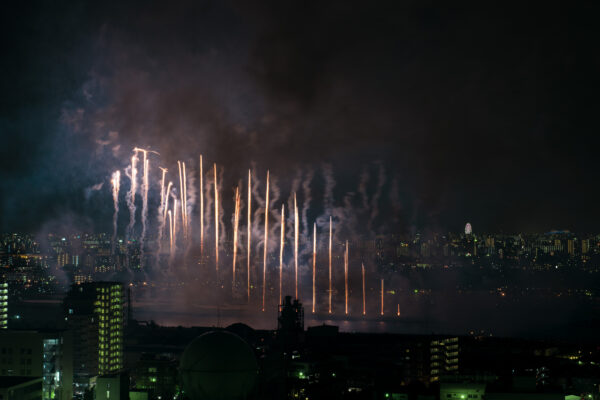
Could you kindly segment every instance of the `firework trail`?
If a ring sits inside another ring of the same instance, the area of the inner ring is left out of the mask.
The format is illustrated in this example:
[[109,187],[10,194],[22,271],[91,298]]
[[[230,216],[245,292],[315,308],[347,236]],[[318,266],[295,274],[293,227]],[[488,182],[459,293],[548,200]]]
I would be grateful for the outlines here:
[[236,274],[236,265],[238,242],[238,231],[240,208],[240,200],[239,185],[235,192],[235,204],[234,219],[233,242],[233,256],[232,277],[232,281],[233,287],[235,287],[236,279],[235,280]]
[[181,209],[182,228],[184,237],[185,239],[185,200],[184,179],[183,174],[182,165],[181,161],[178,161],[179,185],[179,193],[180,201],[179,201]]
[[384,313],[384,279],[381,279],[381,309],[380,313],[383,317]]
[[263,276],[262,299],[262,311],[265,312],[265,305],[266,283],[266,268],[267,264],[268,244],[268,226],[269,204],[269,171],[267,171],[266,191],[265,212],[265,224],[264,243],[263,266]]
[[279,303],[277,304],[282,304],[282,286],[283,264],[284,245],[285,235],[285,217],[284,204],[282,204],[281,213],[281,224],[280,251],[279,262],[280,260],[279,277]]
[[302,214],[303,228],[305,233],[309,233],[308,224],[308,218],[307,214],[310,206],[311,200],[311,190],[310,186],[313,178],[314,172],[311,168],[308,172],[306,177],[302,185],[303,191],[303,205]]
[[160,194],[161,196],[160,207],[159,205],[157,216],[159,224],[158,233],[158,249],[157,256],[161,253],[162,249],[162,243],[163,233],[165,222],[164,214],[165,212],[165,184],[167,169],[162,167],[159,167],[162,173]]
[[166,222],[167,213],[169,209],[169,199],[171,196],[171,194],[172,182],[169,182],[166,189],[165,194],[165,203],[163,209],[163,223],[161,227],[164,235],[164,226]]
[[312,258],[313,262],[312,275],[312,313],[315,313],[316,297],[316,232],[316,223],[314,223],[313,226],[313,251]]
[[362,271],[362,301],[363,311],[363,315],[366,315],[366,295],[365,276],[365,269],[364,264],[361,265]]
[[398,302],[397,307],[397,316],[400,317],[400,306]]
[[217,278],[218,280],[219,264],[219,205],[217,177],[216,163],[214,163],[214,188],[215,210],[215,251],[216,249],[215,258]]
[[345,252],[344,263],[345,283],[345,313],[347,316],[348,312],[348,240],[346,240]]
[[179,210],[178,204],[178,200],[174,197],[173,204],[173,246],[175,251],[177,247],[177,236],[178,238],[177,232],[178,208]]
[[182,213],[183,225],[184,239],[187,241],[189,233],[188,212],[187,203],[188,199],[187,194],[187,184],[186,167],[185,162],[182,162],[183,182],[183,203],[182,201],[183,206]]
[[329,312],[331,315],[332,311],[332,218],[330,215],[329,228],[329,245],[328,249],[329,257],[329,287],[328,292],[329,296]]
[[252,186],[251,181],[251,171],[249,168],[248,173],[248,198],[247,221],[247,291],[248,301],[250,301],[250,273],[251,251],[251,235],[252,231],[251,210],[251,197],[252,189],[251,191]]
[[138,159],[137,157],[137,153],[134,154],[131,158],[130,175],[129,175],[131,183],[129,192],[126,197],[127,203],[129,210],[130,216],[130,220],[127,229],[127,234],[129,240],[132,237],[133,233],[133,228],[135,224],[135,216],[136,210],[135,201],[135,197],[137,189],[137,167],[136,167]]
[[144,255],[145,253],[145,242],[147,226],[148,206],[148,198],[149,180],[148,176],[149,172],[149,160],[145,157],[148,155],[144,151],[144,158],[143,181],[143,192],[142,215],[142,231],[140,239],[140,267],[143,268],[145,263],[145,259]]
[[172,258],[174,254],[174,243],[173,239],[174,235],[173,228],[173,223],[172,214],[171,210],[168,210],[169,224],[170,245],[170,258]]
[[113,231],[112,242],[111,255],[115,255],[115,250],[117,231],[117,223],[119,208],[118,198],[119,194],[120,186],[120,171],[116,170],[112,175],[111,184],[112,182],[112,191],[114,208],[113,221]]
[[294,254],[295,276],[295,298],[299,300],[298,287],[298,244],[299,234],[298,230],[299,226],[299,219],[297,203],[296,198],[296,193],[294,193]]
[[200,182],[199,180],[200,202],[200,245],[201,257],[203,257],[204,241],[204,198],[203,175],[203,157],[201,154],[199,157],[199,174]]

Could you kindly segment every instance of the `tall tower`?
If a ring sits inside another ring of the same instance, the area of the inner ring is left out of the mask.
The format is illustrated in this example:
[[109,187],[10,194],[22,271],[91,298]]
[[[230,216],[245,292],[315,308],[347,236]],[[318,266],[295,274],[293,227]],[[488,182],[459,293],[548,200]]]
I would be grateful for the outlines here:
[[68,328],[74,332],[74,376],[76,383],[87,384],[90,377],[116,373],[121,371],[123,367],[124,296],[123,284],[116,282],[91,282],[80,284],[74,284],[64,300],[64,310]]

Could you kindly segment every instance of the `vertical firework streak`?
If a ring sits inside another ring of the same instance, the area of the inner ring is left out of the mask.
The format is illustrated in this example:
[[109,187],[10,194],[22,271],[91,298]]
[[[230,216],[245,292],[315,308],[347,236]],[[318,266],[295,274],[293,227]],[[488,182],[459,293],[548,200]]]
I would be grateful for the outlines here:
[[130,190],[127,197],[127,202],[129,210],[130,216],[130,220],[127,229],[128,240],[133,234],[133,228],[135,224],[135,216],[136,210],[135,201],[135,197],[137,189],[137,169],[136,165],[138,160],[136,152],[131,158],[131,164],[130,179],[131,181]]
[[330,315],[332,312],[332,218],[330,215],[329,232],[329,244],[328,248],[329,258],[329,285],[328,289],[329,299],[329,311]]
[[145,242],[147,227],[148,206],[149,174],[149,161],[147,158],[147,153],[148,152],[144,151],[143,164],[143,184],[142,221],[142,231],[140,241],[140,267],[144,267]]
[[250,300],[250,274],[251,252],[251,234],[252,230],[251,213],[251,171],[249,168],[248,173],[248,198],[247,221],[247,291],[248,303]]
[[111,255],[115,255],[115,250],[117,231],[117,223],[119,208],[118,198],[119,194],[120,186],[120,171],[116,170],[112,175],[111,184],[112,182],[112,190],[114,210],[113,219],[113,230]]
[[173,209],[173,244],[175,250],[177,246],[177,228],[178,204],[178,200],[174,198],[173,204],[174,202]]
[[316,309],[316,253],[316,223],[314,223],[313,226],[313,252],[312,256],[313,261],[312,276],[312,313],[315,313]]
[[174,250],[173,231],[173,222],[171,210],[168,210],[169,224],[170,244],[170,256],[171,258],[174,254]]
[[295,298],[299,300],[298,287],[298,254],[299,224],[299,219],[297,203],[296,198],[296,193],[294,193],[294,254],[295,276]]
[[240,198],[239,187],[236,187],[235,198],[234,222],[233,241],[233,254],[232,277],[232,284],[235,288],[236,280],[236,265],[238,242],[238,227],[239,223],[240,203]]
[[157,216],[159,224],[158,233],[158,254],[160,254],[162,247],[162,243],[163,233],[165,221],[164,215],[165,209],[165,185],[167,169],[162,167],[159,167],[162,173],[161,182],[161,187],[160,191],[161,199],[159,208]]
[[365,269],[364,264],[361,265],[362,271],[362,301],[363,315],[366,315],[366,295],[365,276]]
[[203,157],[201,154],[199,157],[199,168],[200,172],[199,174],[200,182],[199,180],[200,202],[200,245],[201,257],[203,257],[204,241],[204,197],[203,174]]
[[381,279],[381,310],[380,312],[383,317],[384,314],[384,279]]
[[183,188],[182,215],[183,227],[184,239],[187,241],[189,234],[189,224],[187,204],[187,186],[186,167],[185,162],[182,162],[183,180]]
[[185,199],[184,188],[184,181],[183,174],[182,165],[181,161],[178,161],[179,184],[179,195],[180,199],[179,202],[181,207],[181,211],[182,227],[184,236],[185,238],[185,204],[184,197]]
[[281,215],[281,227],[280,250],[280,254],[279,259],[280,263],[279,270],[279,304],[282,304],[282,286],[283,264],[284,245],[285,231],[285,217],[284,204],[282,204]]
[[397,316],[400,317],[400,306],[398,302],[397,307]]
[[264,242],[263,265],[263,274],[262,297],[262,311],[265,312],[265,305],[266,283],[266,271],[268,248],[268,225],[269,203],[269,171],[267,171],[266,191],[265,214],[265,225]]
[[166,189],[165,194],[165,202],[163,210],[163,224],[161,228],[164,232],[164,226],[166,222],[167,213],[169,209],[169,199],[171,196],[171,194],[172,182],[169,182]]
[[345,313],[347,316],[348,312],[348,240],[346,240],[345,252],[344,263],[345,284]]
[[215,257],[215,262],[217,277],[218,281],[219,263],[219,208],[218,189],[217,176],[216,163],[214,163],[214,187],[215,209],[215,252],[216,250]]

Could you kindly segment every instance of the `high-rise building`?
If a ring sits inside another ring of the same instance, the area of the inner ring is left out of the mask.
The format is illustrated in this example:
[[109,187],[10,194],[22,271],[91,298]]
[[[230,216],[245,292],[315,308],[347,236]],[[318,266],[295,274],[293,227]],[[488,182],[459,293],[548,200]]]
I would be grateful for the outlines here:
[[582,254],[587,254],[589,250],[589,239],[586,239],[582,240]]
[[8,283],[5,281],[0,281],[0,329],[7,329],[8,325]]
[[444,375],[452,375],[458,373],[459,363],[459,337],[452,337],[450,338],[445,338],[432,340],[430,344],[430,351],[431,355],[430,362],[430,378],[432,382],[439,381],[440,377]]
[[119,373],[123,367],[124,294],[123,284],[116,282],[90,282],[79,284],[73,284],[64,301],[65,320],[68,328],[74,332],[74,378],[76,385],[85,388],[89,383],[90,377]]
[[35,377],[42,377],[42,399],[71,400],[73,393],[73,357],[72,334],[67,331],[25,331],[5,330],[0,333],[0,351],[2,355],[0,359],[0,375],[4,376]]

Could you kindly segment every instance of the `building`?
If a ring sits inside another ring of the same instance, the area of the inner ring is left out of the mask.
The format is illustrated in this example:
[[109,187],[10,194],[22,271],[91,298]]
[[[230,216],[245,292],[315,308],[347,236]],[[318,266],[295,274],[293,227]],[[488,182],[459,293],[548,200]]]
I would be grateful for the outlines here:
[[457,374],[459,367],[459,337],[450,337],[452,338],[433,339],[430,344],[430,376],[431,382],[439,381],[441,376]]
[[132,379],[136,390],[147,392],[152,398],[173,398],[176,392],[178,381],[177,377],[178,371],[178,361],[170,355],[150,354],[143,354],[133,370]]
[[0,399],[5,400],[42,400],[42,378],[38,377],[3,376],[0,379]]
[[95,379],[94,386],[94,400],[129,400],[129,380],[127,374],[123,373],[118,373],[103,376],[99,376]]
[[43,399],[68,400],[72,398],[73,374],[73,351],[72,336],[70,332],[60,331],[23,331],[8,330],[0,332],[0,375],[5,376],[12,376],[32,378],[42,377],[42,387]]
[[117,282],[91,282],[79,284],[73,284],[63,303],[67,328],[73,331],[74,337],[74,379],[77,386],[83,389],[89,385],[89,381],[93,376],[114,374],[120,372],[123,367],[124,296],[124,289],[122,284]]
[[5,281],[0,281],[0,329],[8,329],[8,283]]

